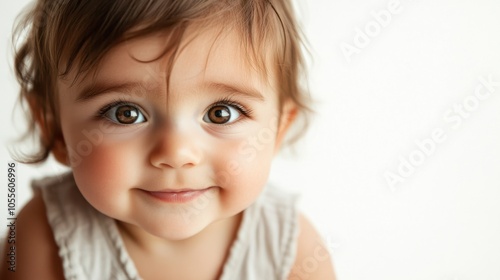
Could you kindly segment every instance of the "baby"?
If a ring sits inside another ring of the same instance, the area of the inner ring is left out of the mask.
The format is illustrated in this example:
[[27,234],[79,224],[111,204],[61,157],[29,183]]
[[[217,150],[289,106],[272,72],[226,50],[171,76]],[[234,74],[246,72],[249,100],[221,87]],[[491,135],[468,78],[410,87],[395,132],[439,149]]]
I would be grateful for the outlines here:
[[15,68],[21,87],[21,99],[30,107],[31,131],[40,137],[41,152],[21,160],[28,163],[42,162],[51,154],[59,162],[71,168],[71,173],[34,182],[35,195],[19,214],[17,222],[17,268],[15,272],[8,271],[6,261],[2,262],[1,279],[266,279],[335,279],[331,259],[319,236],[307,219],[296,211],[296,197],[266,184],[272,160],[282,144],[291,125],[305,117],[308,98],[299,85],[302,63],[300,34],[289,0],[208,0],[204,1],[144,0],[135,1],[101,0],[38,0],[17,28],[19,32],[27,27],[28,33],[16,53]]

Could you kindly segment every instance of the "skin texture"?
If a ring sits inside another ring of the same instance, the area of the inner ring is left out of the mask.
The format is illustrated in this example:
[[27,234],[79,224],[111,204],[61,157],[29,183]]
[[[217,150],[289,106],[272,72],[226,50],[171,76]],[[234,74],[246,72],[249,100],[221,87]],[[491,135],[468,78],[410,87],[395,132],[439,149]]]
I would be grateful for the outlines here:
[[[169,55],[161,56],[167,35],[160,33],[137,39],[118,45],[105,56],[96,75],[83,76],[74,84],[71,76],[58,82],[60,118],[63,135],[53,152],[58,160],[71,167],[79,190],[93,207],[115,220],[128,251],[143,279],[217,279],[239,226],[242,211],[257,199],[267,180],[272,160],[296,114],[296,107],[290,102],[279,103],[273,82],[275,76],[263,77],[244,58],[238,35],[231,31],[220,33],[216,31],[199,33],[189,28],[168,80],[165,71]],[[297,266],[313,253],[319,236],[307,220],[301,216]],[[207,190],[189,202],[175,203],[162,201],[153,196],[151,192],[182,189]],[[50,240],[44,249],[46,260],[57,267],[56,249],[48,226],[39,211],[34,217],[40,218],[38,225],[47,233],[32,240],[45,239]],[[329,257],[315,271],[304,276],[291,275],[289,279],[334,279]],[[35,197],[24,210],[23,218],[32,223],[33,208],[41,210],[43,203],[39,197]],[[222,109],[224,114],[230,114],[229,122],[223,124],[213,123],[213,116]],[[61,272],[60,267],[51,271],[53,279],[57,279]],[[36,275],[43,275],[45,267],[38,267]],[[133,115],[127,117],[120,110]],[[184,269],[195,265],[195,270]],[[126,119],[128,124],[118,123]],[[18,229],[28,234],[27,229]]]
[[[215,47],[210,50],[213,35],[204,33],[187,45],[179,55],[173,68],[168,95],[165,74],[156,70],[165,68],[167,57],[148,63],[135,61],[134,57],[143,60],[153,59],[161,53],[165,38],[159,35],[129,42],[119,46],[107,55],[98,74],[96,83],[135,83],[140,85],[126,92],[122,89],[108,92],[83,101],[77,101],[80,92],[90,85],[91,79],[85,80],[76,86],[61,80],[59,97],[62,129],[76,182],[84,197],[97,209],[107,215],[122,222],[123,228],[138,234],[137,227],[152,235],[171,241],[192,237],[215,221],[232,217],[250,205],[260,193],[267,179],[271,162],[277,145],[276,140],[278,109],[278,100],[271,88],[254,72],[243,63],[231,63],[241,56],[235,37],[220,38]],[[210,187],[209,203],[197,215],[189,213],[190,205],[165,203],[151,197],[145,192],[169,189],[204,189]],[[204,120],[207,110],[219,100],[228,96],[252,112],[251,118],[242,115],[232,123],[224,125],[208,123]],[[116,100],[121,100],[140,108],[145,121],[127,125],[118,124],[106,118],[96,118],[97,111]],[[215,83],[250,88],[262,95],[262,100],[210,86]],[[250,144],[251,138],[257,137],[263,130],[274,132],[266,135],[270,138],[254,147]],[[89,142],[87,136],[93,132],[101,138],[97,145],[84,145]]]
[[8,271],[4,257],[6,253],[2,254],[2,263],[0,273],[0,279],[10,280],[19,279],[19,280],[30,279],[64,279],[61,261],[58,255],[58,248],[54,240],[53,235],[45,214],[45,207],[40,193],[35,195],[20,212],[16,221],[16,271],[12,272]]

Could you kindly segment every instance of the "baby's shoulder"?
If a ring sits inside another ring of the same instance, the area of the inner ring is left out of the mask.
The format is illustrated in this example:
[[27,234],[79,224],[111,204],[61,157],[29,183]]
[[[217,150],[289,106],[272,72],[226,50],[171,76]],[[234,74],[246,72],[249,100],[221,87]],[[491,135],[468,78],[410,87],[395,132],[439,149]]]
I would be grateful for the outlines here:
[[[45,205],[41,193],[37,192],[34,196],[22,209],[13,224],[15,228],[15,238],[8,238],[5,247],[7,252],[15,247],[15,263],[19,264],[15,272],[9,272],[6,267],[2,268],[2,279],[64,279],[61,260],[58,254],[58,248],[55,242],[46,214]],[[7,265],[6,261],[2,261],[2,265]]]
[[309,220],[303,215],[303,214],[299,214],[298,220],[299,230],[299,234],[297,238],[297,252],[293,267],[288,278],[291,279],[308,279],[335,280],[335,276],[332,261],[329,252],[320,235]]

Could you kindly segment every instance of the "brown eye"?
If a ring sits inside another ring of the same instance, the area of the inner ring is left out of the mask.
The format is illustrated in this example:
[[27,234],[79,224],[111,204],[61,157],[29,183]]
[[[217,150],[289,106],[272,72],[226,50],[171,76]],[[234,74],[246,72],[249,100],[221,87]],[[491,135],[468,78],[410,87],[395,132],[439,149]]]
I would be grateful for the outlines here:
[[137,108],[131,106],[125,105],[126,106],[122,106],[117,109],[115,115],[117,119],[120,123],[127,124],[131,124],[135,122],[138,118],[139,114]]
[[144,116],[140,110],[136,107],[132,105],[117,105],[110,108],[105,114],[107,118],[116,123],[123,124],[132,124],[139,123],[147,121]]
[[224,124],[235,121],[235,120],[239,118],[240,114],[237,109],[235,109],[231,106],[218,105],[211,108],[210,108],[206,114],[203,119],[205,122],[217,124]]
[[208,117],[212,123],[216,123],[221,124],[225,123],[230,120],[231,114],[228,108],[224,106],[216,106],[212,108],[211,108],[208,113]]

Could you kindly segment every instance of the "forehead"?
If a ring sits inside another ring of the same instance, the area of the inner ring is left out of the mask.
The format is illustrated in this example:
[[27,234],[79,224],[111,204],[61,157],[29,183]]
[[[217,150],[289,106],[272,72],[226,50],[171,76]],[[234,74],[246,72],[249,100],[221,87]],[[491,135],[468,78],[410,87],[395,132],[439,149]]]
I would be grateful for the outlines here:
[[[270,66],[270,60],[265,61],[266,71],[258,67],[242,42],[241,34],[237,30],[229,28],[201,28],[194,26],[189,26],[184,33],[181,40],[177,45],[175,56],[165,48],[172,39],[168,31],[160,32],[126,41],[117,45],[106,53],[93,75],[81,75],[81,80],[74,84],[80,87],[90,87],[101,82],[120,83],[129,82],[142,84],[147,88],[164,88],[170,92],[182,91],[187,86],[210,84],[226,84],[237,85],[242,88],[261,93],[265,97],[275,94],[275,75]],[[75,74],[70,74],[70,80]],[[65,86],[70,86],[67,81]]]

